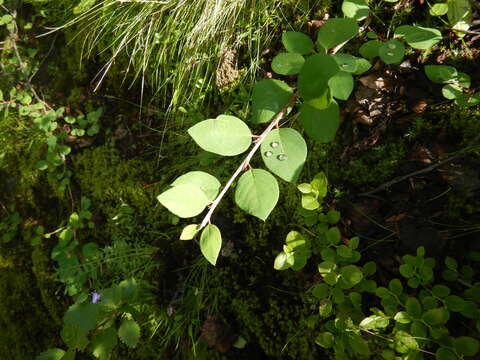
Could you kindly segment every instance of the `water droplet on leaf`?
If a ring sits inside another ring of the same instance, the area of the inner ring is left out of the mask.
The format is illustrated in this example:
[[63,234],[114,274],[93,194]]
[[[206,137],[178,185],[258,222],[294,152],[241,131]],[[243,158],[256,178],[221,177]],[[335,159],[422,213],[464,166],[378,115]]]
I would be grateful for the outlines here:
[[278,160],[281,161],[285,161],[287,159],[287,155],[285,154],[279,154],[277,157]]
[[394,56],[394,53],[390,52],[387,52],[387,55],[390,56]]
[[388,48],[393,49],[397,48],[396,47],[396,45],[391,43],[389,45],[388,43]]
[[279,143],[275,141],[273,142],[271,142],[270,145],[272,148],[275,148],[279,146]]
[[272,155],[274,154],[270,151],[268,151],[263,154],[267,157],[273,156]]

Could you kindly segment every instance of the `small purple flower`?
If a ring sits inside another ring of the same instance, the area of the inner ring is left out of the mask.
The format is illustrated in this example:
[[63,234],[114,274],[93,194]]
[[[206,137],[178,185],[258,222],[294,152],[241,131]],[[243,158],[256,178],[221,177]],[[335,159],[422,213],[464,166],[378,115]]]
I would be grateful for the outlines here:
[[98,293],[94,291],[92,294],[92,298],[91,303],[94,304],[95,304],[100,301],[101,297],[101,294]]

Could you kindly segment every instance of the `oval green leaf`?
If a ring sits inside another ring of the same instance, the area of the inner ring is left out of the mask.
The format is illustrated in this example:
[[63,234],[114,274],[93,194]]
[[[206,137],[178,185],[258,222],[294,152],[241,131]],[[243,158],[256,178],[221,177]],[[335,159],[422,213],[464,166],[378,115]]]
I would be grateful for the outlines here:
[[273,58],[271,66],[273,71],[278,74],[283,75],[294,75],[299,73],[305,61],[304,57],[302,55],[294,53],[280,53]]
[[268,169],[276,175],[288,182],[296,182],[301,172],[307,156],[307,146],[305,141],[301,135],[296,130],[289,128],[273,129],[267,136],[261,146],[261,155],[264,162]]
[[251,143],[252,139],[251,132],[247,125],[241,120],[233,116],[225,115],[221,115],[214,119],[205,120],[189,128],[188,133],[201,148],[207,151],[224,156],[232,156],[237,155],[247,150]]
[[164,192],[157,197],[158,201],[172,213],[182,218],[186,218],[193,217],[201,213],[210,202],[210,201],[202,190],[196,186],[183,184],[173,187]]
[[213,224],[209,224],[203,229],[200,239],[200,247],[201,251],[204,256],[211,264],[215,266],[219,254],[221,249],[222,241],[221,234],[219,228]]
[[360,21],[366,18],[369,14],[369,6],[367,0],[344,0],[342,4],[342,11],[346,17],[351,18],[357,21]]
[[379,56],[379,51],[382,46],[383,46],[383,42],[382,42],[378,40],[370,40],[362,45],[359,49],[359,54],[368,59],[372,59],[378,56]]
[[480,102],[480,92],[476,92],[478,93],[472,95],[470,94],[462,94],[458,96],[455,100],[455,103],[461,106],[471,107],[472,106],[478,105]]
[[443,347],[440,347],[436,352],[436,359],[439,360],[458,360],[458,358],[452,351],[447,348]]
[[438,4],[434,4],[429,10],[430,15],[435,16],[441,16],[447,14],[448,10],[448,6],[449,7],[447,3],[436,3]]
[[194,238],[198,231],[198,224],[190,224],[183,228],[181,235],[180,236],[180,240],[191,240]]
[[322,332],[316,337],[315,342],[318,345],[324,348],[330,348],[334,345],[335,339],[333,334],[329,332]]
[[405,47],[403,43],[399,41],[395,40],[391,40],[384,43],[378,50],[380,58],[387,64],[396,64],[400,63],[404,56],[405,51]]
[[359,28],[355,20],[346,18],[333,18],[328,20],[325,24],[321,26],[318,33],[317,42],[321,46],[326,49],[330,49],[337,45],[341,44],[349,40],[354,37],[357,33]]
[[309,36],[303,33],[299,32],[292,31],[288,31],[282,34],[282,43],[287,51],[291,53],[295,53],[304,55],[305,54],[309,54],[313,49],[313,43]]
[[138,343],[140,336],[140,326],[133,320],[124,319],[118,330],[118,336],[122,342],[126,345],[131,348],[135,348]]
[[57,348],[53,348],[55,349],[48,349],[47,351],[43,352],[34,359],[36,360],[62,360],[66,353],[64,350]]
[[432,81],[436,83],[445,83],[449,81],[454,81],[458,77],[458,73],[455,67],[450,66],[446,65],[425,65],[424,69],[426,76]]
[[340,100],[347,100],[353,90],[354,85],[354,81],[352,75],[346,72],[341,71],[330,78],[328,82],[332,96]]
[[456,85],[449,84],[442,87],[442,95],[446,98],[450,100],[456,99],[457,98],[464,94],[463,93],[462,88]]
[[239,180],[235,192],[235,202],[241,209],[250,214],[257,217],[262,220],[266,220],[266,219],[274,208],[278,201],[279,195],[279,188],[275,177],[265,170],[261,169],[251,169],[243,174]]
[[191,171],[179,177],[171,184],[172,186],[185,185],[189,185],[194,186],[198,188],[204,192],[207,198],[211,201],[213,201],[217,195],[221,185],[219,181],[213,176],[205,172],[199,171]]
[[328,108],[321,110],[304,103],[301,107],[300,117],[300,121],[308,135],[312,138],[320,142],[328,142],[334,139],[340,123],[340,116],[338,104],[333,101]]
[[292,96],[293,90],[283,81],[272,79],[265,79],[256,83],[253,90],[252,99],[252,123],[263,123],[270,122],[273,118],[288,102]]
[[439,42],[442,38],[441,32],[437,29],[421,27],[419,26],[404,25],[399,27],[395,30],[394,37],[404,37],[405,41],[412,47],[416,49],[425,50],[429,49]]
[[351,288],[362,281],[363,277],[363,274],[361,270],[357,266],[353,265],[348,265],[341,268],[340,271],[341,278],[340,279],[340,285],[343,289],[347,289]]
[[339,53],[332,55],[332,56],[337,63],[341,71],[352,73],[353,73],[358,70],[357,69],[359,64],[356,60],[360,59],[352,55],[343,53]]
[[274,261],[274,269],[279,271],[289,269],[292,265],[292,261],[288,260],[292,258],[292,254],[286,254],[286,253],[282,251],[276,257]]
[[354,73],[355,75],[359,75],[362,74],[370,69],[372,65],[369,61],[363,58],[356,58],[357,64],[357,69]]
[[112,353],[114,348],[117,344],[117,330],[114,326],[106,329],[95,332],[95,335],[92,342],[90,346],[92,352],[95,357],[99,359],[108,359]]
[[434,309],[430,309],[423,313],[422,319],[427,323],[431,325],[439,325],[444,324],[448,321],[449,317],[449,313],[446,309],[442,308],[436,308]]
[[328,92],[328,80],[338,72],[339,70],[337,63],[332,56],[321,54],[316,54],[307,58],[298,78],[299,95],[306,101],[318,99],[324,97]]
[[468,357],[473,356],[478,353],[480,348],[480,345],[479,341],[471,337],[463,336],[459,337],[454,339],[454,347],[455,349],[458,353]]

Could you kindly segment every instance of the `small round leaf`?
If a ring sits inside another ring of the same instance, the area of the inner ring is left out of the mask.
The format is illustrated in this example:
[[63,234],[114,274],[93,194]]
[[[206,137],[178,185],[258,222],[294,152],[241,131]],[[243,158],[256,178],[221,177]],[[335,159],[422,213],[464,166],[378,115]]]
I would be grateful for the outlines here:
[[346,17],[351,18],[357,21],[360,21],[366,18],[369,14],[369,6],[367,0],[344,0],[342,4],[342,11]]
[[399,41],[395,40],[390,40],[383,44],[379,49],[379,55],[382,60],[387,64],[396,64],[400,63],[404,56],[405,51],[405,47],[403,43]]
[[454,67],[446,65],[425,65],[424,69],[426,76],[432,81],[436,83],[445,83],[453,80],[457,78],[458,74],[457,70]]
[[314,45],[310,37],[303,33],[299,32],[291,31],[287,31],[282,34],[282,43],[287,51],[291,53],[295,53],[304,55],[312,52]]
[[437,3],[433,5],[429,10],[430,15],[435,16],[441,16],[447,14],[448,10],[448,3]]
[[440,347],[436,352],[436,359],[439,360],[458,360],[458,358],[451,350],[444,347]]
[[336,61],[341,71],[353,73],[357,70],[358,66],[358,58],[352,55],[344,53],[338,53],[333,55],[334,60]]
[[354,37],[357,33],[359,28],[355,20],[347,18],[333,18],[328,20],[325,24],[320,27],[318,34],[317,41],[320,45],[326,49],[334,48],[333,47],[349,40]]
[[372,59],[378,56],[379,56],[379,51],[382,46],[383,46],[383,42],[376,40],[370,40],[362,45],[359,49],[359,53],[364,57],[368,59]]
[[305,61],[304,57],[302,55],[294,53],[280,53],[273,58],[271,66],[273,71],[278,74],[283,75],[294,75],[299,73]]
[[420,26],[403,25],[399,27],[395,30],[394,37],[404,37],[405,41],[412,47],[416,49],[425,50],[429,49],[441,40],[442,38],[441,32],[437,29],[420,27]]
[[458,353],[468,357],[476,355],[479,351],[480,347],[480,345],[479,341],[471,337],[466,336],[462,336],[454,339],[454,347],[455,349]]
[[333,345],[335,341],[334,336],[332,333],[328,332],[322,332],[316,337],[315,342],[318,345],[324,348],[331,348]]
[[344,289],[348,289],[352,287],[361,282],[363,278],[363,274],[362,272],[357,266],[353,265],[349,265],[342,267],[340,270],[341,280],[340,284]]
[[323,54],[316,54],[307,58],[298,78],[299,95],[306,101],[310,101],[324,97],[328,89],[328,80],[340,70],[337,63],[332,56]]
[[323,143],[331,141],[335,136],[340,124],[340,114],[338,104],[333,101],[327,109],[320,110],[307,104],[303,104],[301,107],[300,117],[300,121],[304,128],[307,135],[316,140]]
[[346,72],[340,71],[329,79],[328,84],[330,88],[332,96],[340,100],[347,100],[352,92],[354,85],[354,81],[352,75]]
[[252,98],[252,117],[251,121],[254,123],[263,123],[270,122],[277,113],[287,104],[293,93],[293,90],[283,81],[272,79],[265,79],[256,83],[253,89]]
[[439,325],[444,324],[448,321],[449,317],[449,313],[446,309],[442,308],[437,308],[433,309],[427,310],[422,317],[425,322],[431,325]]

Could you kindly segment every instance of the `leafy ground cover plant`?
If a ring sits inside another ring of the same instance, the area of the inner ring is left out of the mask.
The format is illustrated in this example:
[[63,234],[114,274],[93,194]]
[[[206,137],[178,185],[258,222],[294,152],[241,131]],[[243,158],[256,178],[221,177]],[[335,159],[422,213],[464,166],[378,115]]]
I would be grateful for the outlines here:
[[[44,158],[37,161],[36,168],[42,171],[47,171],[54,177],[60,192],[64,192],[69,183],[72,174],[66,165],[66,158],[70,153],[72,149],[68,144],[76,141],[83,136],[91,137],[98,134],[100,127],[100,118],[103,112],[102,107],[85,115],[80,114],[76,116],[66,115],[64,107],[53,108],[40,97],[32,84],[32,80],[39,70],[40,62],[35,58],[38,50],[20,46],[22,40],[16,19],[16,12],[11,12],[1,4],[7,13],[0,18],[0,26],[5,26],[8,31],[8,35],[4,43],[2,69],[11,85],[10,90],[5,94],[0,89],[0,108],[6,118],[13,110],[15,115],[25,121],[27,127],[31,127],[37,130],[37,140],[43,144],[35,144],[36,146],[44,148]],[[23,30],[28,30],[31,25],[26,24]]]
[[[368,358],[391,359],[423,359],[430,355],[440,359],[460,359],[478,354],[480,344],[477,339],[454,330],[448,323],[459,318],[472,319],[479,327],[480,321],[478,296],[479,283],[472,284],[468,281],[463,282],[463,297],[454,294],[448,285],[435,280],[435,259],[426,256],[424,247],[419,247],[415,256],[407,255],[402,257],[398,271],[402,278],[391,279],[386,286],[381,286],[372,278],[378,266],[372,261],[361,263],[360,238],[345,239],[336,225],[340,220],[340,212],[333,210],[322,212],[322,200],[327,192],[327,182],[324,174],[318,174],[310,184],[305,183],[298,186],[302,196],[302,207],[299,211],[304,219],[305,234],[292,230],[287,236],[284,249],[275,259],[274,268],[278,270],[292,269],[298,271],[304,267],[312,254],[319,259],[318,268],[321,280],[310,289],[311,295],[319,301],[318,307],[320,331],[316,338],[316,343],[323,348],[332,350],[336,359]],[[452,257],[445,257],[444,280],[454,282],[459,278],[458,264]],[[312,210],[311,202],[304,202],[304,196],[313,193],[322,195]],[[474,270],[470,265],[461,271],[472,279]]]
[[135,279],[127,279],[109,288],[93,292],[90,296],[85,293],[79,294],[74,304],[70,306],[64,316],[64,325],[60,335],[67,347],[67,351],[58,348],[50,349],[37,356],[36,360],[62,360],[75,359],[76,354],[87,351],[99,359],[104,360],[110,359],[111,355],[119,340],[131,348],[136,348],[141,335],[140,326],[133,318],[138,314],[134,306],[138,303],[138,286]]

